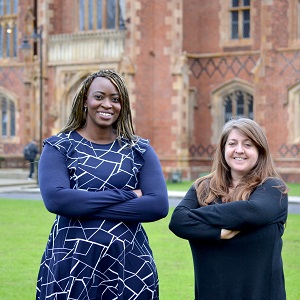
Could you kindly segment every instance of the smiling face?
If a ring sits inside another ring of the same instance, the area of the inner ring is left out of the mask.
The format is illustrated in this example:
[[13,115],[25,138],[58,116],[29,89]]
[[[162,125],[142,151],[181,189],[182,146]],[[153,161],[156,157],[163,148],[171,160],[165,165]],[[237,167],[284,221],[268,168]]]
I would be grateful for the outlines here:
[[105,129],[114,127],[112,126],[117,120],[120,114],[121,110],[121,103],[120,96],[116,87],[109,79],[102,77],[96,77],[91,84],[88,91],[87,95],[87,99],[85,103],[85,107],[87,108],[87,114],[86,125],[91,129],[94,127]]
[[256,165],[258,158],[259,153],[257,148],[251,139],[250,139],[235,129],[233,129],[229,134],[225,146],[225,159],[227,163],[231,170],[231,175],[234,180],[238,180],[250,171]]

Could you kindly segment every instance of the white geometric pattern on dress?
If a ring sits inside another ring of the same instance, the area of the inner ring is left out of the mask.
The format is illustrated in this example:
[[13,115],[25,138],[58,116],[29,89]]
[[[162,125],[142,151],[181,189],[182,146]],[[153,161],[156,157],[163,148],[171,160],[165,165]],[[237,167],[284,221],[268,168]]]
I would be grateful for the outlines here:
[[[57,300],[64,299],[86,300],[90,299],[143,300],[158,299],[158,280],[156,268],[146,234],[141,224],[136,222],[125,223],[104,219],[79,219],[56,216],[42,260],[38,277],[37,292],[37,299]],[[69,170],[72,189],[83,189],[93,192],[114,188],[131,190],[137,187],[137,175],[143,163],[143,155],[148,145],[148,141],[142,139],[132,147],[122,140],[122,147],[118,141],[108,145],[102,145],[94,144],[84,139],[74,131],[69,133],[49,138],[46,142],[56,148],[66,156],[66,162]]]

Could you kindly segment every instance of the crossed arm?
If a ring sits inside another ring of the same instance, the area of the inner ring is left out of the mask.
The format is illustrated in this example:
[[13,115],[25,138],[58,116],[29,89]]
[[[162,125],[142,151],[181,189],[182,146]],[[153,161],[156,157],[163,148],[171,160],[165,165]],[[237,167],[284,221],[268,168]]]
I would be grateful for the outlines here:
[[42,152],[39,164],[39,180],[41,192],[45,206],[50,212],[67,217],[109,219],[118,221],[149,222],[157,220],[166,216],[168,212],[168,197],[165,182],[159,161],[153,149],[150,146],[144,154],[145,163],[141,169],[139,175],[139,190],[134,191],[119,189],[111,189],[95,192],[89,192],[85,190],[78,190],[70,188],[70,180],[68,170],[65,163],[66,157],[57,150],[51,146],[46,144]]
[[172,216],[170,224],[170,228],[177,236],[187,239],[207,239],[214,240],[231,238],[240,231],[247,230],[253,230],[262,226],[274,223],[285,222],[287,215],[287,195],[283,195],[279,189],[274,186],[278,186],[278,181],[270,179],[255,189],[247,201],[237,201],[229,203],[209,205],[203,207],[199,207],[194,187],[191,187],[184,198],[175,210]]

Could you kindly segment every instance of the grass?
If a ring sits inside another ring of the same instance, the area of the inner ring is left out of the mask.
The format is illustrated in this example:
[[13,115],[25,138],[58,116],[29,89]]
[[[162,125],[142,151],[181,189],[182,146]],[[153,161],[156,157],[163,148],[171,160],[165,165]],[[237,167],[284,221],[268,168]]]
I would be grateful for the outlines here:
[[298,183],[287,183],[288,187],[290,188],[289,195],[290,196],[300,196],[300,184]]
[[300,225],[300,215],[289,214],[285,232],[283,236],[283,259],[284,265],[286,286],[287,292],[287,300],[293,300],[300,299],[300,291],[299,287],[300,277],[300,235],[299,231]]
[[0,199],[0,234],[1,238],[0,253],[0,263],[1,267],[0,278],[0,300],[19,299],[26,300],[35,299],[35,287],[38,268],[40,261],[54,216],[46,211],[41,201],[7,200]]
[[192,185],[194,181],[184,181],[177,183],[175,183],[168,181],[166,183],[169,191],[182,191],[186,192]]
[[[1,268],[0,277],[0,300],[20,299],[25,300],[35,299],[35,284],[40,261],[54,217],[55,216],[47,212],[41,201],[0,199],[0,234],[1,238],[0,251],[0,264]],[[160,300],[178,300],[193,299],[193,268],[191,255],[188,242],[178,238],[169,231],[168,225],[172,209],[166,218],[156,222],[143,225],[147,231],[158,269],[160,281]],[[284,236],[283,256],[286,280],[287,299],[292,300],[300,299],[299,283],[300,279],[300,237],[299,231],[300,225],[300,215],[290,215]]]
[[[194,181],[183,181],[178,183],[174,183],[169,181],[166,181],[168,190],[173,191],[186,191],[190,188]],[[290,196],[300,196],[300,183],[287,183],[288,187],[290,188],[289,195]]]

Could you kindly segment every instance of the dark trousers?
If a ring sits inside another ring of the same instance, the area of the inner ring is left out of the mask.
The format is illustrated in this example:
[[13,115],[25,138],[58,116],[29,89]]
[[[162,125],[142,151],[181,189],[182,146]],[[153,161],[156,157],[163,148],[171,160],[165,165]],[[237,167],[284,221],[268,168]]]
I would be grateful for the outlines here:
[[34,160],[31,160],[29,161],[30,165],[30,169],[29,176],[27,177],[32,178],[33,172],[34,174],[34,169],[35,165],[34,164]]

